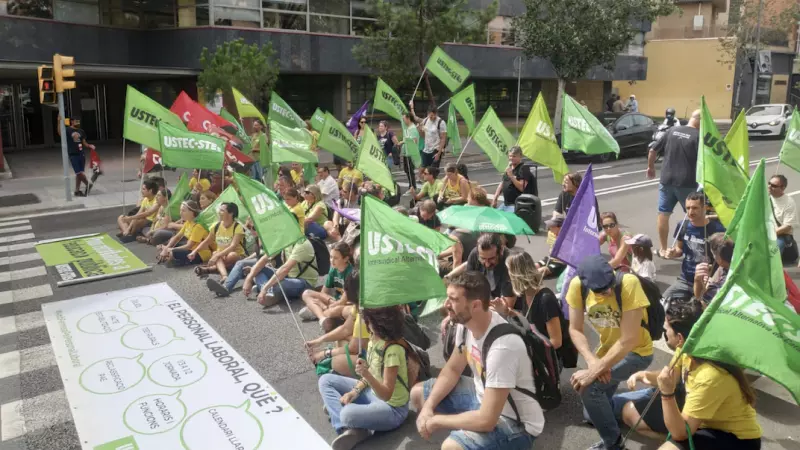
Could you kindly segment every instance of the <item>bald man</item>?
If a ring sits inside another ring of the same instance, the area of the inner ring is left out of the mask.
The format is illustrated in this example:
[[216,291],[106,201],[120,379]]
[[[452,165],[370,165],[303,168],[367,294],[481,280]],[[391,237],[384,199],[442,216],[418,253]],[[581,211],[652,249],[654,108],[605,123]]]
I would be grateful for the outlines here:
[[685,212],[685,200],[688,195],[697,190],[696,169],[699,138],[700,110],[695,110],[686,126],[676,126],[672,128],[658,141],[651,147],[648,156],[647,179],[655,179],[655,160],[659,154],[663,154],[663,158],[659,188],[659,194],[657,224],[660,246],[658,253],[660,257],[665,257],[668,246],[669,220],[676,204],[680,204]]

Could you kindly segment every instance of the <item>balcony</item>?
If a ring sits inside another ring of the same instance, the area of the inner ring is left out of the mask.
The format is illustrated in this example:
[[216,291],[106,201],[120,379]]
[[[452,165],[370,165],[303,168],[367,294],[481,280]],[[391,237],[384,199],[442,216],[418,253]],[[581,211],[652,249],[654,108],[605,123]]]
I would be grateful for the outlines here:
[[698,29],[692,26],[676,27],[654,27],[647,37],[648,40],[684,39],[718,38],[727,36],[727,27],[720,25],[709,25]]

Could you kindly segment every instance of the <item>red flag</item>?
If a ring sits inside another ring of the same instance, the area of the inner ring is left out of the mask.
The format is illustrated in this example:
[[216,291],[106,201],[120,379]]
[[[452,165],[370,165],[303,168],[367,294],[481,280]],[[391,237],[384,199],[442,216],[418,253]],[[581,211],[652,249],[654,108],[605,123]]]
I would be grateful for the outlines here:
[[182,121],[186,123],[189,130],[195,132],[208,133],[212,125],[219,127],[235,127],[233,124],[191,99],[184,91],[182,91],[169,110],[180,117]]
[[784,276],[786,287],[788,301],[792,306],[795,310],[796,313],[800,314],[800,290],[793,282],[788,273],[784,269]]
[[225,154],[225,163],[234,170],[241,173],[246,173],[254,162],[254,160],[249,156],[243,153],[233,145],[231,141],[228,141],[226,145]]
[[143,172],[148,173],[155,170],[161,170],[162,166],[161,153],[151,148],[147,148],[145,154],[144,168]]

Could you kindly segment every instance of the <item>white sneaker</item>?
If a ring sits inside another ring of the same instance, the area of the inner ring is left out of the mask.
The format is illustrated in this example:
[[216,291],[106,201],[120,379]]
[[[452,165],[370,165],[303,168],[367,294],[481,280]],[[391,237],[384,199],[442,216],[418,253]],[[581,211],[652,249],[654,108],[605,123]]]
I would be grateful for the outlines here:
[[304,321],[315,321],[318,319],[317,318],[313,312],[308,309],[308,307],[302,307],[298,313],[298,316]]

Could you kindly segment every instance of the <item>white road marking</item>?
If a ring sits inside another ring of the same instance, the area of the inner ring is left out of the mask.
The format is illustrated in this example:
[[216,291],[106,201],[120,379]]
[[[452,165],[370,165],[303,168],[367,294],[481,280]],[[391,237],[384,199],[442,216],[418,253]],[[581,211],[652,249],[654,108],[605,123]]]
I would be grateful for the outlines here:
[[0,272],[0,282],[8,282],[14,280],[18,280],[40,276],[44,276],[47,274],[45,266],[38,266],[34,267],[25,269]]
[[8,218],[6,219],[0,219],[0,226],[11,226],[15,225],[28,224],[30,220],[24,219],[12,218]]
[[21,400],[15,401],[0,405],[0,440],[5,441],[10,440],[23,435],[26,433],[25,421],[23,415],[23,404]]
[[1,225],[0,226],[0,234],[4,234],[15,233],[32,230],[32,226],[30,225],[23,225],[5,228]]
[[32,233],[27,233],[14,236],[6,236],[0,237],[0,244],[4,244],[26,240],[34,239],[35,235]]
[[45,322],[42,311],[39,310],[28,313],[4,318],[0,318],[0,336],[18,332],[24,332],[36,328],[43,327],[45,326]]
[[7,263],[11,265],[25,262],[41,260],[41,255],[37,252],[32,252],[34,253],[29,253],[21,255],[17,255],[8,257],[9,261]]
[[612,179],[614,179],[623,176],[623,174],[608,174],[604,175],[600,175],[592,178],[595,180]]
[[[72,419],[69,404],[63,389],[57,391],[44,394],[32,398],[10,402],[0,406],[0,421],[3,425],[0,429],[0,440],[7,441],[24,435],[29,432],[34,432],[67,422]],[[26,410],[39,412],[38,414],[25,418],[22,413]]]
[[25,288],[0,292],[0,305],[5,304],[30,300],[45,297],[52,296],[53,294],[52,290],[49,284],[47,284]]
[[47,344],[25,349],[18,351],[12,351],[0,355],[0,379],[45,368],[56,365],[55,358],[50,344]]
[[0,354],[0,379],[2,379],[20,374],[20,353],[17,351],[12,351],[6,353]]
[[27,242],[25,243],[16,244],[8,245],[0,245],[0,252],[8,252],[20,250],[25,250],[30,249],[35,247],[35,242]]
[[9,317],[4,317],[0,318],[0,336],[17,332],[16,319],[13,315]]

